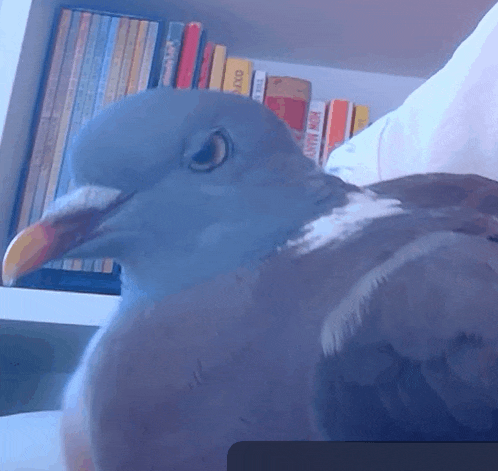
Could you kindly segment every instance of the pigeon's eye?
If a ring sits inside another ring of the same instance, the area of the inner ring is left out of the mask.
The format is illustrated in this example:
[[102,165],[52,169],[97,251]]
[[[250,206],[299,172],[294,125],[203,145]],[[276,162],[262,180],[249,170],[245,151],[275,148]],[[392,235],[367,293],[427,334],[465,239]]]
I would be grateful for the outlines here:
[[228,155],[230,150],[229,141],[227,137],[222,131],[215,131],[206,142],[202,149],[192,156],[188,167],[193,170],[206,172],[212,170],[224,162]]

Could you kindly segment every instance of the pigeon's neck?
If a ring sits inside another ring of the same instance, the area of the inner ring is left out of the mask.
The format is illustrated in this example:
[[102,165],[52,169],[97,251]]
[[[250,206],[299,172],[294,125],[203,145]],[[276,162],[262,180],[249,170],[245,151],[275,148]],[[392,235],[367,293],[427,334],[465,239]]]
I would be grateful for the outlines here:
[[[176,293],[213,278],[219,274],[233,272],[240,268],[255,269],[269,256],[275,253],[290,240],[298,237],[309,223],[343,205],[347,202],[346,192],[357,187],[342,186],[335,183],[329,187],[325,186],[320,193],[316,191],[308,198],[302,193],[294,197],[290,194],[274,193],[271,206],[274,210],[263,211],[264,205],[259,202],[254,206],[261,209],[253,211],[247,206],[245,211],[233,212],[234,216],[230,219],[218,221],[214,220],[199,233],[184,239],[185,247],[173,251],[170,246],[159,241],[147,245],[151,253],[142,252],[139,257],[122,262],[122,292],[135,297],[145,295],[150,298],[161,299],[165,296]],[[281,201],[274,200],[280,197]]]

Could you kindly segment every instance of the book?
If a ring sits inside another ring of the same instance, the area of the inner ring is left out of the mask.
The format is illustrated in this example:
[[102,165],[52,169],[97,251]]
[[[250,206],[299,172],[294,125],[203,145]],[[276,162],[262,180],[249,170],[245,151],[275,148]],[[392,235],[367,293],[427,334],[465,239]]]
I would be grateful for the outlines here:
[[110,21],[110,25],[105,48],[102,66],[97,89],[97,94],[95,104],[95,113],[99,112],[103,107],[105,103],[105,94],[110,72],[117,34],[120,18],[113,16]]
[[326,122],[326,127],[324,135],[324,144],[320,164],[325,166],[331,152],[345,141],[347,134],[348,122],[348,115],[351,119],[351,112],[352,104],[347,100],[335,99],[330,102],[327,107]]
[[104,105],[111,103],[115,100],[120,76],[121,66],[123,59],[125,49],[128,30],[130,22],[130,18],[126,17],[120,17],[119,24],[110,67],[110,72],[108,77],[104,99]]
[[206,45],[207,39],[207,32],[203,29],[200,36],[198,48],[196,61],[192,81],[192,88],[198,88],[200,78],[202,63],[204,55],[204,50]]
[[251,95],[252,99],[264,104],[264,99],[266,88],[266,77],[267,75],[265,71],[260,70],[256,70],[253,75],[252,84]]
[[203,89],[208,88],[214,50],[215,46],[213,42],[207,42],[204,48],[201,65],[200,74],[198,85],[198,88]]
[[252,67],[253,69],[252,61],[245,59],[233,57],[227,57],[225,65],[225,69],[222,89],[225,92],[229,92],[247,96],[250,94],[250,87],[252,79]]
[[311,100],[311,83],[307,80],[291,77],[269,76],[267,80],[267,85],[264,104],[288,124],[298,145],[303,146],[304,136],[309,104]]
[[138,86],[138,91],[142,91],[147,89],[149,83],[154,55],[154,51],[156,46],[158,33],[159,23],[155,21],[149,23],[145,45],[144,55],[142,61]]
[[214,49],[210,76],[209,81],[209,89],[217,90],[221,90],[223,85],[224,73],[225,68],[226,48],[225,46],[216,44]]
[[[59,88],[59,93],[57,94],[63,62],[65,56],[66,44],[68,44],[67,48],[71,49],[71,43],[75,43],[77,30],[76,26],[78,19],[69,9],[62,9],[59,19],[56,36],[52,53],[52,58],[50,66],[38,123],[27,176],[24,186],[21,206],[17,222],[17,232],[19,232],[28,226],[35,192],[39,174],[45,154],[46,143],[50,133],[54,134],[57,126],[56,120],[53,117],[53,110],[55,105],[56,99],[62,95]],[[71,24],[73,36],[69,36]]]
[[178,71],[176,81],[176,88],[183,89],[188,89],[193,87],[193,77],[195,70],[202,30],[202,24],[198,22],[190,22],[185,27],[181,50],[179,60]]
[[139,23],[135,46],[132,59],[132,62],[128,79],[127,87],[125,93],[126,95],[136,93],[138,90],[141,66],[145,49],[145,45],[149,22],[146,20],[140,20]]
[[126,94],[132,63],[138,33],[139,23],[140,20],[131,18],[130,21],[127,34],[126,39],[121,66],[119,74],[119,78],[116,90],[114,101],[117,101],[123,98]]
[[310,103],[306,129],[306,133],[304,141],[303,150],[304,155],[314,161],[318,166],[320,163],[320,159],[325,118],[326,104],[324,101],[316,100],[312,100]]
[[354,109],[353,120],[353,125],[352,136],[357,134],[369,125],[369,108],[364,105],[355,105]]
[[179,56],[182,43],[183,32],[185,27],[184,22],[169,22],[168,31],[164,49],[165,49],[161,72],[161,76],[160,83],[164,86],[168,86],[172,87],[175,86],[178,66]]

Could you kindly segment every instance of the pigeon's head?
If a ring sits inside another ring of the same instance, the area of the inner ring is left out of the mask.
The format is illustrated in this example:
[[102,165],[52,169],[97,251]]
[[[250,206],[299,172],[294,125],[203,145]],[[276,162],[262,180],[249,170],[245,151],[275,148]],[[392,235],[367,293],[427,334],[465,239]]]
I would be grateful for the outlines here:
[[178,90],[162,88],[131,96],[107,108],[83,127],[71,146],[69,161],[75,190],[54,202],[39,221],[22,232],[13,240],[4,259],[3,270],[4,283],[12,282],[19,276],[54,258],[93,258],[108,257],[116,259],[133,278],[146,278],[147,271],[157,277],[165,271],[180,278],[179,272],[204,273],[226,269],[241,262],[244,257],[252,257],[266,253],[300,227],[304,221],[320,213],[320,201],[339,202],[344,198],[344,186],[340,180],[324,174],[303,156],[285,123],[266,107],[246,97],[204,90]]

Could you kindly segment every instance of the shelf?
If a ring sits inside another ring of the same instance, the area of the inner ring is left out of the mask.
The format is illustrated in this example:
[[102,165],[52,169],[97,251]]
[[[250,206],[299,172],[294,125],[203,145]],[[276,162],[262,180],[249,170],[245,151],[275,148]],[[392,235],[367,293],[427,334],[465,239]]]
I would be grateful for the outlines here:
[[11,320],[91,326],[101,326],[106,318],[116,311],[120,297],[108,295],[88,294],[46,290],[0,287],[0,320]]

